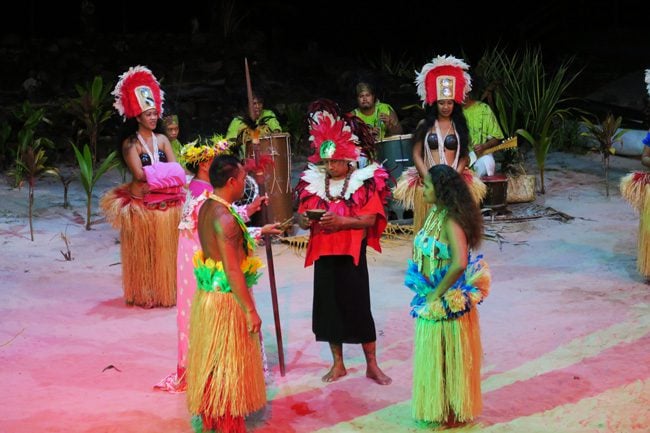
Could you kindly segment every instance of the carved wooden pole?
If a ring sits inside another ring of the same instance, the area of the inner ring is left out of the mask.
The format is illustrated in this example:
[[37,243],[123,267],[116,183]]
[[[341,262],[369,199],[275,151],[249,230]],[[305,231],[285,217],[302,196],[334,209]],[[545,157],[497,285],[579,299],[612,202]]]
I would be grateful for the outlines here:
[[[266,234],[264,238],[269,279],[271,292],[273,313],[274,318],[280,370],[281,376],[285,377],[285,369],[282,336],[277,294],[272,248],[271,239],[270,235]],[[245,73],[249,115],[252,120],[253,117],[253,99],[252,88],[247,58],[245,58]],[[253,134],[252,144],[256,170],[260,170],[260,146],[258,134]],[[262,169],[262,174],[255,173],[256,181],[258,183],[260,196],[265,196],[265,179],[264,172]],[[262,225],[268,224],[268,205],[263,205],[261,209],[262,215]]]

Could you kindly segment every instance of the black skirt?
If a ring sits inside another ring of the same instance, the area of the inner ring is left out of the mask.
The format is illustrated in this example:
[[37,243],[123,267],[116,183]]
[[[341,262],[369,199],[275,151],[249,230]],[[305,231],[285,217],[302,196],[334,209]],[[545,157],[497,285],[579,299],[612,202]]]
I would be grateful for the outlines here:
[[312,327],[316,340],[339,344],[346,343],[355,344],[372,342],[376,340],[376,332],[370,304],[369,281],[366,256],[366,240],[362,242],[358,267],[354,265],[353,259],[350,255],[322,256],[314,263],[314,289],[312,321]]

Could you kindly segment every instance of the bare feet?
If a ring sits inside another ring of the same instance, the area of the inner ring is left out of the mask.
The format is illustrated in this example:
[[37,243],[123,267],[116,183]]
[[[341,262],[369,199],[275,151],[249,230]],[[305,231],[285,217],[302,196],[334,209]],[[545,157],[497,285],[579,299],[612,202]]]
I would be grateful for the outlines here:
[[373,367],[368,367],[366,371],[366,377],[367,377],[373,380],[377,383],[381,385],[388,385],[392,383],[392,379],[388,376],[377,366]]
[[322,381],[325,382],[333,382],[346,375],[347,373],[346,369],[341,367],[333,366],[327,374],[322,377]]

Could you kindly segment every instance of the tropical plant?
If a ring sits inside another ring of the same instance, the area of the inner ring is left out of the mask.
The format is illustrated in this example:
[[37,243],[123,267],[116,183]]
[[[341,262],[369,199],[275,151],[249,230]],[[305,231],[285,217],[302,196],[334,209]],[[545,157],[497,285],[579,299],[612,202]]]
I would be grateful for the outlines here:
[[31,240],[34,241],[33,220],[34,188],[35,188],[36,180],[46,173],[53,173],[52,168],[46,165],[47,158],[45,154],[45,150],[40,147],[40,142],[33,145],[28,145],[16,162],[16,169],[20,168],[23,179],[27,180],[29,189],[28,198],[28,215]]
[[379,59],[377,60],[371,58],[367,60],[369,65],[373,70],[378,70],[390,76],[402,78],[413,79],[415,67],[412,59],[408,58],[406,54],[402,53],[399,57],[395,57],[388,51],[382,49],[379,54]]
[[619,130],[622,120],[621,116],[615,118],[610,112],[601,123],[593,123],[588,119],[584,117],[582,119],[587,131],[580,134],[594,139],[598,144],[597,149],[601,155],[605,178],[606,192],[606,196],[609,197],[609,182],[608,178],[609,170],[609,156],[615,154],[614,144],[620,141],[626,130]]
[[110,108],[110,102],[111,98],[110,91],[113,86],[109,83],[105,87],[101,76],[95,76],[92,83],[86,83],[85,86],[77,85],[75,87],[79,96],[70,100],[65,106],[66,110],[76,118],[83,126],[77,133],[78,136],[83,135],[88,138],[90,145],[93,164],[97,160],[97,142],[104,125],[110,118],[113,112]]
[[69,186],[72,181],[75,177],[75,173],[71,172],[64,173],[59,167],[53,167],[52,170],[52,174],[56,176],[60,180],[62,184],[64,189],[63,208],[66,209],[70,206],[68,198]]
[[24,165],[20,164],[27,149],[31,147],[35,151],[43,146],[52,147],[53,145],[52,141],[44,137],[36,137],[36,131],[41,122],[49,123],[49,121],[45,116],[45,108],[36,109],[27,101],[25,101],[18,110],[14,110],[15,117],[24,124],[16,135],[17,142],[15,148],[12,152],[15,164],[13,169],[10,172],[14,180],[14,187],[20,187],[25,177]]
[[60,237],[64,242],[66,249],[66,251],[60,250],[61,253],[66,261],[70,261],[73,259],[70,247],[70,242],[67,235],[67,225],[66,228],[65,233],[63,232],[60,233]]
[[237,2],[233,0],[223,0],[220,2],[215,2],[212,8],[212,26],[221,29],[222,36],[224,41],[228,41],[236,34],[245,18],[248,16],[248,12],[242,12],[241,8],[237,8]]
[[93,190],[96,183],[106,172],[114,167],[118,164],[116,151],[111,152],[95,171],[91,152],[88,145],[84,145],[82,153],[73,143],[72,145],[80,170],[80,179],[83,187],[86,193],[87,205],[87,211],[85,229],[90,231],[91,221],[92,197]]
[[[524,126],[514,131],[529,142],[532,147],[540,174],[540,192],[545,193],[544,175],[546,158],[550,149],[555,130],[552,126],[554,121],[563,119],[571,110],[564,105],[569,99],[564,96],[568,88],[581,72],[569,74],[572,58],[560,64],[551,75],[545,69],[540,48],[527,48],[519,60],[517,54],[509,58],[504,56],[502,65],[503,81],[499,89],[501,102],[497,102],[497,109],[502,108],[512,123],[506,127],[518,124]],[[505,108],[505,101],[511,101],[510,109]]]

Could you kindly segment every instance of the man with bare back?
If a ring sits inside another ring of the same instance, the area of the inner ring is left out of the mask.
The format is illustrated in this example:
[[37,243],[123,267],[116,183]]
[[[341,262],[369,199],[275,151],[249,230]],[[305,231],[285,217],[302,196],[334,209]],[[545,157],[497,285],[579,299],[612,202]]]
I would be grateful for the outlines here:
[[197,225],[202,251],[198,251],[194,257],[195,274],[197,281],[197,290],[193,301],[190,322],[190,337],[187,373],[187,399],[189,411],[194,417],[192,422],[196,431],[210,431],[245,432],[244,417],[264,406],[266,402],[265,386],[259,334],[261,323],[250,289],[260,277],[261,260],[252,254],[255,243],[232,204],[243,196],[246,173],[239,161],[232,155],[217,156],[210,167],[210,181],[215,190],[204,203],[199,213]]

